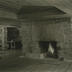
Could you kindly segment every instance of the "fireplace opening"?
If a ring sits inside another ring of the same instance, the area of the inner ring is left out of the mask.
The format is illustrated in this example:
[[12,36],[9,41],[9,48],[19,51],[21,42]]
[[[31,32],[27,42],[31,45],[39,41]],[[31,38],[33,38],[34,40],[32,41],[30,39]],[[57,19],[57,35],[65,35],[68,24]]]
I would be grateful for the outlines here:
[[39,41],[40,50],[42,55],[46,58],[50,57],[51,58],[58,58],[58,51],[57,42],[55,41]]

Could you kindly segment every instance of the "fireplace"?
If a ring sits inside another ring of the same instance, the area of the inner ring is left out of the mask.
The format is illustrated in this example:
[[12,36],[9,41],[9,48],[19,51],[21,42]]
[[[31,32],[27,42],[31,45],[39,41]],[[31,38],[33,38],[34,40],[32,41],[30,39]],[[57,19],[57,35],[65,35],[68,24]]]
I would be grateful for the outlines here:
[[41,54],[46,58],[50,57],[51,58],[58,58],[58,50],[59,50],[57,46],[57,41],[39,41],[39,45]]

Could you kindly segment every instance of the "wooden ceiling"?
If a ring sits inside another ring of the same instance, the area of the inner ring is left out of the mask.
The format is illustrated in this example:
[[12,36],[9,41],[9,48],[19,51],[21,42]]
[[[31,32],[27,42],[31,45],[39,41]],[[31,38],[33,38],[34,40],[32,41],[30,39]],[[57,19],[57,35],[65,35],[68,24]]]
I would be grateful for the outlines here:
[[35,13],[33,14],[37,13],[41,13],[44,12],[42,13],[47,12],[49,14],[47,15],[52,15],[53,13],[53,15],[57,14],[55,15],[60,14],[64,14],[64,12],[57,8],[53,6],[23,6],[20,10],[21,14],[31,14]]
[[32,19],[30,18],[34,19],[35,17],[35,19],[38,18],[36,19],[47,17],[48,16],[49,17],[53,16],[53,17],[57,15],[62,15],[66,14],[66,13],[57,8],[53,6],[25,6],[21,8],[18,14],[19,18],[24,19]]
[[3,8],[10,11],[17,12],[23,7],[26,6],[55,6],[63,11],[68,13],[71,14],[72,14],[72,0],[0,0],[0,9]]

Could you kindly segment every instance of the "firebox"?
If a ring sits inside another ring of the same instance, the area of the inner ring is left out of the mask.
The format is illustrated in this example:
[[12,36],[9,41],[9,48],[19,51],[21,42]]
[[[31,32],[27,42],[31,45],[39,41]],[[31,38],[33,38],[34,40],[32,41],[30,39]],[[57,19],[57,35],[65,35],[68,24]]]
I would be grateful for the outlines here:
[[58,52],[57,41],[39,41],[40,50],[43,55],[44,53],[44,55],[47,59],[49,57],[54,58],[58,58]]

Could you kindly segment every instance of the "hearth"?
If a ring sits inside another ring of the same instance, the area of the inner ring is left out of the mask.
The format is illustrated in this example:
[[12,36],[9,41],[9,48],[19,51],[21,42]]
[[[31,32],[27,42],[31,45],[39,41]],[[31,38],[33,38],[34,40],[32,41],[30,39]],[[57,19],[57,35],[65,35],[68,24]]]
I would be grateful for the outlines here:
[[59,56],[58,57],[58,52],[57,41],[39,41],[40,50],[42,55],[46,58],[50,57],[51,58],[58,58]]

